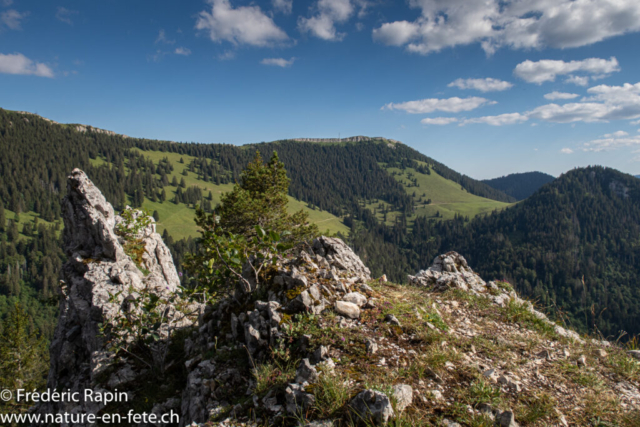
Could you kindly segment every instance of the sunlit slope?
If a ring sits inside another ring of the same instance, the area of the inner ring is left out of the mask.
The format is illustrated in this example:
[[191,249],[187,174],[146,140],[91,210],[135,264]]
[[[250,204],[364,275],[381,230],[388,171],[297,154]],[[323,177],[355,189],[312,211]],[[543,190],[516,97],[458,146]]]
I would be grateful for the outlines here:
[[[412,168],[401,169],[393,167],[389,168],[382,165],[404,188],[406,192],[414,197],[415,214],[411,217],[420,216],[437,219],[451,219],[457,214],[472,218],[480,214],[490,213],[495,210],[500,210],[512,205],[512,203],[501,202],[477,196],[470,193],[453,181],[445,179],[432,169],[430,174],[421,173]],[[377,201],[367,204],[368,209],[375,210],[378,219],[384,219],[384,211],[390,208],[387,204]],[[398,212],[388,211],[386,223],[390,224],[394,222]],[[427,163],[417,162],[426,167]]]
[[[194,220],[196,212],[193,208],[181,203],[177,204],[172,203],[177,187],[169,185],[165,187],[168,199],[162,203],[145,200],[143,207],[151,211],[157,211],[159,215],[158,229],[161,234],[166,228],[174,239],[179,239],[190,236],[194,237],[198,235]],[[198,179],[197,175],[187,170],[187,175],[182,175],[194,157],[182,154],[134,149],[142,153],[156,164],[166,157],[173,165],[174,169],[172,173],[167,175],[170,182],[176,177],[178,182],[184,179],[186,186],[199,186],[206,198],[211,191],[213,207],[219,203],[222,194],[232,190],[233,184],[222,184],[218,185]],[[302,209],[308,212],[310,221],[316,224],[322,232],[335,233],[340,232],[346,235],[349,231],[348,227],[344,225],[341,219],[326,211],[310,209],[305,203],[290,197],[288,209],[291,214]]]

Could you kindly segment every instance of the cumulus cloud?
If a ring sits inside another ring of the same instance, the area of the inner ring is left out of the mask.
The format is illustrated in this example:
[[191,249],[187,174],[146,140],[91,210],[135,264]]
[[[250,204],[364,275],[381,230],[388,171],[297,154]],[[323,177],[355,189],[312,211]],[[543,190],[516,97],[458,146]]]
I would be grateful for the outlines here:
[[503,91],[511,88],[513,84],[509,82],[496,79],[492,78],[476,79],[463,79],[459,78],[448,85],[448,87],[457,87],[461,89],[474,89],[483,92],[499,91]]
[[640,125],[640,120],[638,120],[636,121],[630,122],[631,125]]
[[191,50],[187,48],[183,47],[179,47],[175,49],[174,53],[178,55],[187,56],[188,56],[191,54]]
[[570,154],[574,153],[574,150],[570,148],[562,148],[560,151],[560,153],[565,154]]
[[565,81],[565,83],[573,84],[584,87],[588,85],[589,83],[589,77],[587,76],[578,76],[570,75]]
[[533,1],[499,0],[472,1],[468,0],[410,0],[410,6],[421,9],[421,14],[414,22],[402,21],[387,22],[372,31],[374,40],[388,45],[405,46],[408,51],[425,54],[460,45],[480,44],[488,55],[503,47],[516,49],[567,48],[589,45],[614,36],[640,31],[640,3],[636,0],[537,0]]
[[519,113],[509,113],[505,114],[480,117],[476,118],[466,119],[461,122],[461,125],[472,124],[487,124],[493,126],[501,126],[522,123],[530,119],[526,116]]
[[613,134],[605,134],[602,138],[593,140],[585,144],[584,145],[583,150],[589,152],[611,151],[626,147],[636,146],[640,145],[640,136],[628,136],[625,131],[623,135],[616,136],[617,132]]
[[274,66],[285,68],[289,67],[294,64],[295,58],[294,59],[293,57],[288,60],[283,58],[266,58],[261,61],[261,64],[265,65]]
[[565,100],[574,99],[578,97],[579,95],[577,94],[569,93],[554,91],[555,92],[548,93],[544,95],[544,98],[548,100]]
[[285,14],[291,14],[292,10],[293,0],[272,0],[272,5],[275,10]]
[[309,18],[299,17],[298,22],[298,29],[303,33],[309,33],[316,37],[330,41],[339,41],[343,39],[346,34],[338,32],[335,26],[336,23],[344,23],[352,16],[355,10],[354,6],[350,0],[319,0],[317,4],[317,13],[313,16]]
[[[573,76],[572,74],[579,72],[600,76],[609,74],[620,70],[618,62],[614,56],[608,60],[599,58],[590,58],[578,61],[547,60],[533,61],[527,60],[517,65],[513,73],[520,78],[530,83],[542,84],[542,83],[555,80],[557,75],[571,75],[567,81],[571,80],[580,81],[580,77]],[[588,77],[586,81],[588,84]]]
[[58,7],[57,10],[55,17],[60,21],[69,25],[73,25],[72,17],[80,12],[74,10],[70,10],[66,8],[62,7]]
[[396,110],[401,110],[411,114],[425,114],[437,111],[453,113],[464,111],[470,111],[485,105],[495,104],[495,102],[481,97],[470,97],[466,98],[452,97],[453,98],[442,99],[434,98],[411,101],[400,103],[388,103],[381,109]]
[[19,75],[32,75],[52,78],[54,74],[50,67],[43,63],[39,63],[32,60],[19,53],[12,54],[0,54],[0,73]]
[[244,6],[233,8],[229,0],[209,0],[211,11],[201,11],[198,15],[195,28],[200,31],[207,32],[211,40],[215,42],[227,41],[235,45],[246,44],[259,47],[270,46],[287,41],[289,39],[286,33],[275,24],[273,20],[262,11],[259,6]]
[[605,138],[619,138],[624,137],[629,135],[627,132],[623,131],[616,131],[616,132],[604,135]]
[[421,120],[421,123],[427,125],[447,125],[453,123],[458,122],[458,118],[448,117],[439,117],[435,118],[425,118]]
[[29,15],[29,12],[21,13],[15,10],[11,9],[4,12],[0,15],[0,21],[3,25],[12,30],[21,30],[21,21]]

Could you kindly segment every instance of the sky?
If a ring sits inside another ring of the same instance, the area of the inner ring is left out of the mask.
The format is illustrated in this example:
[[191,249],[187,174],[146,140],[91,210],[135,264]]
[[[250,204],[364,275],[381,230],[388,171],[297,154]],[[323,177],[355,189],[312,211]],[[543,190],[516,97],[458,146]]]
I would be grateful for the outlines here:
[[636,0],[245,0],[64,1],[0,0],[0,108],[33,112],[59,122],[87,124],[135,137],[189,142],[242,144],[300,137],[379,136],[396,139],[458,171],[478,179],[536,170],[556,176],[575,167],[599,164],[640,175],[640,2]]

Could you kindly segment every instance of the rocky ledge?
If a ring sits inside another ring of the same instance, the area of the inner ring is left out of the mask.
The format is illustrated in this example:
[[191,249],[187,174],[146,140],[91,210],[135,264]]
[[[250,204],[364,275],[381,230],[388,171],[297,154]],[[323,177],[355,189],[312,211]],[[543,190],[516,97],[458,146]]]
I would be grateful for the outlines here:
[[[151,228],[145,231],[147,278],[124,253],[117,237],[112,232],[117,220],[111,207],[81,171],[74,171],[69,182],[69,195],[65,204],[65,241],[70,260],[65,266],[60,321],[52,348],[51,387],[120,388],[138,397],[138,407],[158,414],[177,410],[181,415],[181,425],[199,426],[232,425],[350,426],[355,425],[529,426],[546,425],[640,425],[640,367],[635,354],[609,342],[582,336],[550,320],[530,302],[521,299],[507,282],[486,282],[473,272],[462,255],[452,252],[437,257],[428,269],[408,278],[409,286],[388,283],[384,277],[375,281],[358,256],[340,239],[321,237],[295,256],[281,259],[250,293],[239,291],[204,308],[196,325],[184,324],[168,360],[171,367],[161,376],[148,372],[133,359],[113,370],[103,370],[112,355],[102,347],[97,324],[109,321],[121,311],[120,305],[108,302],[107,292],[127,286],[152,286],[159,292],[174,292],[177,281],[165,247]],[[90,411],[101,409],[83,404],[67,410]]]

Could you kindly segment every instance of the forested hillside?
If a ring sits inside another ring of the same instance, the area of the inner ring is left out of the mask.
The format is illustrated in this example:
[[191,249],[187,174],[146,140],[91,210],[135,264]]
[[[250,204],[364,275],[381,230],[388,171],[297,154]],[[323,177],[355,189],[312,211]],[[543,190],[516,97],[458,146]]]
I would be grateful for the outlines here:
[[[60,250],[60,199],[64,195],[66,175],[76,166],[86,171],[117,210],[126,204],[151,210],[179,266],[185,254],[195,249],[194,209],[197,204],[211,211],[258,150],[267,159],[275,149],[290,175],[289,202],[297,210],[304,208],[323,231],[340,232],[376,275],[386,274],[393,281],[404,282],[407,274],[428,266],[436,255],[454,249],[468,258],[470,265],[488,279],[508,279],[518,290],[552,311],[561,312],[575,326],[592,330],[595,325],[609,336],[623,329],[633,333],[640,332],[639,268],[636,264],[640,217],[638,180],[610,169],[594,168],[575,170],[544,186],[524,201],[509,207],[516,198],[462,175],[401,143],[391,144],[382,140],[328,143],[281,141],[239,147],[221,144],[187,144],[130,138],[91,131],[78,131],[76,126],[54,124],[39,117],[0,110],[0,203],[4,208],[0,215],[0,317],[18,299],[30,308],[34,325],[49,335],[55,310],[51,305],[63,256]],[[519,199],[525,184],[510,192]]]
[[473,220],[466,227],[461,220],[421,228],[416,226],[407,248],[422,254],[432,247],[429,241],[436,238],[439,252],[456,249],[465,255],[471,265],[485,277],[509,281],[522,293],[538,301],[539,305],[553,312],[562,313],[572,326],[594,331],[594,325],[606,336],[616,336],[620,330],[638,334],[640,327],[640,182],[632,176],[608,168],[591,167],[571,171],[541,189],[527,200],[501,212]]
[[[374,210],[366,208],[373,203],[382,203],[395,214],[393,228],[406,229],[409,217],[414,219],[418,203],[402,182],[388,172],[389,168],[414,168],[425,173],[433,171],[462,192],[509,202],[508,196],[484,184],[462,175],[402,144],[390,144],[385,139],[330,144],[293,141],[283,141],[238,147],[224,144],[187,144],[131,138],[81,125],[58,124],[34,115],[0,109],[0,204],[4,217],[0,216],[0,319],[4,318],[10,307],[19,299],[29,308],[35,325],[50,337],[55,313],[56,290],[63,255],[60,249],[60,202],[66,191],[66,177],[73,168],[79,167],[88,174],[117,210],[127,205],[146,208],[154,214],[179,266],[184,254],[195,249],[195,206],[200,205],[207,211],[214,209],[222,193],[228,191],[258,149],[266,159],[276,149],[286,166],[290,177],[290,210],[304,209],[323,232],[348,234],[350,228],[377,227]],[[375,247],[387,245],[382,239],[376,239]],[[399,277],[399,270],[394,267],[395,275]]]
[[542,186],[556,179],[551,175],[540,172],[527,172],[525,173],[517,173],[504,176],[497,178],[482,181],[490,186],[511,196],[518,200],[523,200],[530,196]]

